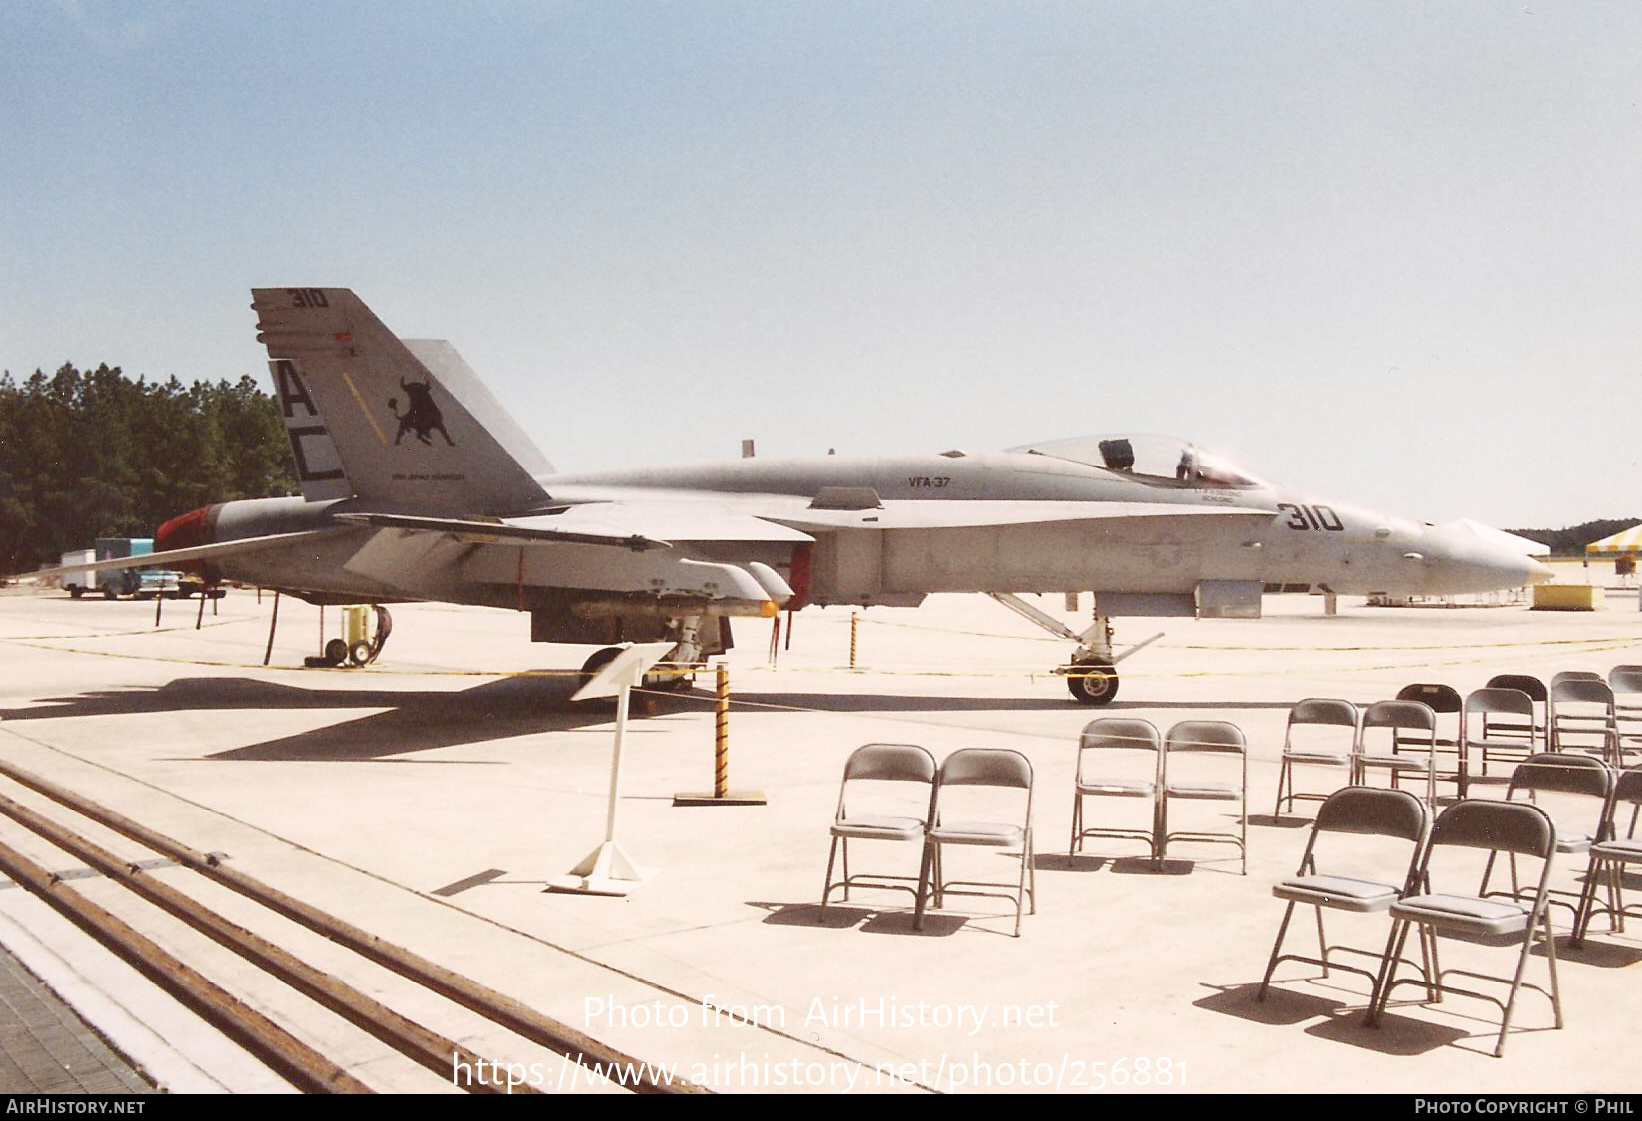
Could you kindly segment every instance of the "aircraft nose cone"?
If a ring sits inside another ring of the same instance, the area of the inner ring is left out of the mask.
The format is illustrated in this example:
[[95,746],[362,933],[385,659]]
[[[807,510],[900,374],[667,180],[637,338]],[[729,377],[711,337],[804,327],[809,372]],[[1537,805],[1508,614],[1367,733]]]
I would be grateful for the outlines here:
[[1492,591],[1543,583],[1555,578],[1548,566],[1526,553],[1522,546],[1532,544],[1524,539],[1472,522],[1462,521],[1426,530],[1424,542],[1428,558],[1428,579],[1432,590],[1448,593]]

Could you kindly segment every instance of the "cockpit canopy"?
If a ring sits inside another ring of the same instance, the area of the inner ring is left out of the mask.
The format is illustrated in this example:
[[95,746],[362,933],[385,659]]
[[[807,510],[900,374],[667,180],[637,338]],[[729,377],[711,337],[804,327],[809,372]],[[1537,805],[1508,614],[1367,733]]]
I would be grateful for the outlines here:
[[1151,484],[1196,488],[1241,489],[1269,486],[1265,481],[1222,458],[1187,441],[1174,437],[1150,435],[1106,435],[1053,440],[1006,449],[1014,453],[1040,455],[1118,472]]

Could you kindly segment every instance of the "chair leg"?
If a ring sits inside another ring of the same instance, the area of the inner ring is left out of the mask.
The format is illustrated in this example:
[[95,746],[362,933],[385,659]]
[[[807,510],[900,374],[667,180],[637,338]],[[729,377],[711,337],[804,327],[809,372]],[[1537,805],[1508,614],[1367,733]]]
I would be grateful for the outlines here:
[[[1531,923],[1524,933],[1524,939],[1522,948],[1504,1009],[1501,1028],[1494,1056],[1502,1058],[1507,1033],[1514,1009],[1514,1005],[1533,942],[1533,927]],[[1549,936],[1549,919],[1548,914],[1544,916],[1547,934]]]
[[1555,1027],[1559,1029],[1563,1028],[1563,1021],[1556,963],[1555,936],[1550,923],[1548,908],[1545,914],[1545,927],[1546,953],[1550,979],[1550,987],[1553,1006]]
[[1074,806],[1072,816],[1071,836],[1069,842],[1068,857],[1075,855],[1079,845],[1081,829],[1081,812],[1082,794],[1075,791],[1074,796]]
[[820,912],[817,919],[818,923],[824,922],[826,905],[832,882],[832,874],[839,841],[838,837],[834,836],[831,841],[822,897],[820,907]]
[[1265,1001],[1270,981],[1274,972],[1292,915],[1296,905],[1295,901],[1290,901],[1287,906],[1269,959],[1268,964],[1256,997],[1257,1001]]
[[1599,867],[1599,858],[1593,853],[1590,858],[1577,905],[1570,945],[1577,948],[1583,945],[1585,936],[1594,907],[1595,889],[1597,881],[1602,871]]
[[1027,829],[1027,841],[1029,848],[1027,863],[1027,888],[1031,902],[1029,913],[1036,914],[1035,856],[1035,847],[1030,827]]
[[921,860],[915,908],[915,930],[920,931],[924,930],[924,920],[929,891],[930,872],[933,860],[932,851],[935,847],[934,842],[926,840]]
[[1286,780],[1290,789],[1289,805],[1292,809],[1293,801],[1293,783],[1292,764],[1288,759],[1284,759],[1281,765],[1277,790],[1277,797],[1274,806],[1274,817],[1280,816],[1282,811],[1284,786]]
[[1324,979],[1329,977],[1329,966],[1327,956],[1327,946],[1324,925],[1323,912],[1321,907],[1314,908],[1318,935],[1320,952],[1319,956],[1322,966]]
[[1395,977],[1395,970],[1410,924],[1409,920],[1395,920],[1392,925],[1380,970],[1371,993],[1368,1020],[1369,1025],[1378,1026],[1386,1005],[1389,992]]

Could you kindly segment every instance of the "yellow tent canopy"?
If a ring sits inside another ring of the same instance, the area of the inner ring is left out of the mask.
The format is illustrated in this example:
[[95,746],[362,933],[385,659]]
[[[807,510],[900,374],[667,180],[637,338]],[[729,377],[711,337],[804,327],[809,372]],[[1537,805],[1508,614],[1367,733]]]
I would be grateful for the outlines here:
[[1589,556],[1617,557],[1622,556],[1635,557],[1642,554],[1642,525],[1638,525],[1587,545],[1586,551]]

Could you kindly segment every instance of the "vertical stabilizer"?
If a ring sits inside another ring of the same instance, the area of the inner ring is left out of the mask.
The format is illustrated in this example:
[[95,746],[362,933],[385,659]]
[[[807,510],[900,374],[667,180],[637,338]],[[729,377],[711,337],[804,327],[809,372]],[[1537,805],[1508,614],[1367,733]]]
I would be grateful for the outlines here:
[[545,494],[532,475],[546,470],[546,462],[447,343],[402,342],[347,288],[275,288],[253,290],[260,339],[268,350],[277,399],[286,423],[306,498],[355,496],[372,506],[399,511],[478,515],[519,513],[539,504]]

